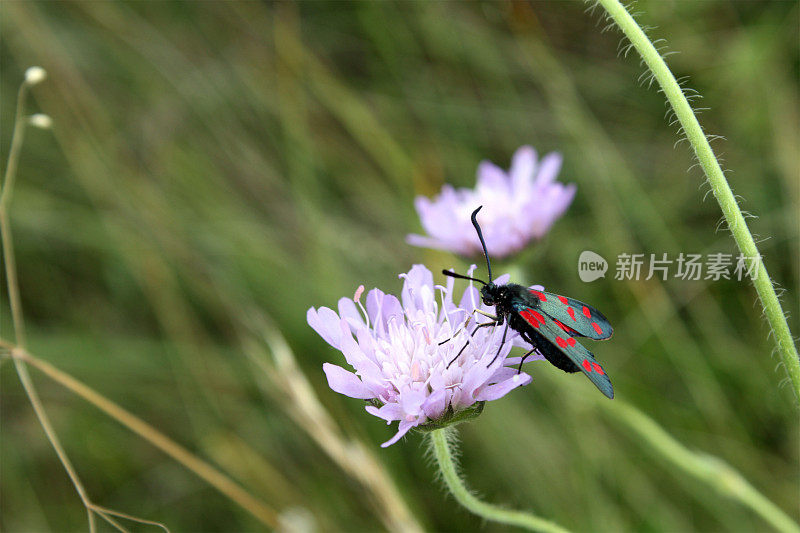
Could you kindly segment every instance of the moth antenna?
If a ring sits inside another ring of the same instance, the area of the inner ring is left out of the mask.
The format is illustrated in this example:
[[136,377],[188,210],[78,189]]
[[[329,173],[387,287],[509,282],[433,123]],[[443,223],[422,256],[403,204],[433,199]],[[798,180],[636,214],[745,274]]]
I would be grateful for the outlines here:
[[455,278],[469,280],[481,283],[481,284],[486,285],[487,283],[479,279],[474,278],[463,275],[450,271],[446,270],[442,270],[442,273],[447,276]]
[[486,259],[489,279],[489,283],[492,283],[493,279],[491,269],[487,248],[483,237],[481,229],[476,219],[476,214],[483,208],[480,206],[472,213],[471,217],[472,223],[476,230],[483,249],[484,255]]

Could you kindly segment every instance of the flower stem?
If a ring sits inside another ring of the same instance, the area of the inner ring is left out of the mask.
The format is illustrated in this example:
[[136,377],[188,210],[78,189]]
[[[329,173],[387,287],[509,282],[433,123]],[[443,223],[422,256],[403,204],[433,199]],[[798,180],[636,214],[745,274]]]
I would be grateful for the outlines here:
[[598,0],[610,17],[619,27],[639,53],[667,98],[706,176],[736,243],[743,255],[757,262],[757,273],[753,282],[771,329],[774,333],[779,353],[798,401],[800,401],[800,360],[783,310],[748,226],[716,157],[689,103],[675,78],[653,44],[639,25],[618,0]]
[[[0,238],[2,242],[3,266],[6,276],[9,301],[12,317],[12,324],[16,343],[23,349],[27,343],[18,282],[12,235],[8,210],[11,199],[27,121],[25,119],[25,106],[29,85],[27,78],[19,87],[13,134],[0,194]],[[61,443],[44,408],[24,362],[14,357],[14,364],[21,383],[47,438],[51,444],[77,492],[87,512],[89,533],[96,533],[96,523],[91,501],[83,484]]]
[[516,526],[535,531],[565,533],[567,530],[554,523],[525,512],[509,510],[490,504],[481,501],[472,494],[464,484],[458,473],[451,449],[451,442],[448,442],[448,437],[454,438],[455,431],[451,428],[432,430],[430,434],[433,450],[442,475],[450,491],[459,503],[473,513],[487,520]]

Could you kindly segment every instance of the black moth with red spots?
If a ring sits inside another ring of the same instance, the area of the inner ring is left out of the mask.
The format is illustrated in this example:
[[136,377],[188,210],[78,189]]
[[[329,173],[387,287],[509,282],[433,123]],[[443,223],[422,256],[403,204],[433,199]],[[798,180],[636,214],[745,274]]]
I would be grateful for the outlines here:
[[540,353],[548,362],[567,372],[583,372],[601,392],[609,398],[614,398],[613,386],[605,371],[588,350],[575,340],[577,336],[597,340],[604,340],[611,337],[613,330],[608,320],[596,309],[578,300],[542,291],[533,290],[517,284],[496,285],[492,280],[491,268],[481,230],[476,219],[480,207],[472,213],[472,222],[477,232],[487,259],[489,282],[457,274],[450,271],[442,271],[447,276],[476,281],[482,284],[481,295],[484,304],[495,307],[496,316],[489,322],[481,324],[477,327],[507,324],[503,336],[503,343],[509,326],[519,334],[533,348],[522,357],[519,367],[534,350]]

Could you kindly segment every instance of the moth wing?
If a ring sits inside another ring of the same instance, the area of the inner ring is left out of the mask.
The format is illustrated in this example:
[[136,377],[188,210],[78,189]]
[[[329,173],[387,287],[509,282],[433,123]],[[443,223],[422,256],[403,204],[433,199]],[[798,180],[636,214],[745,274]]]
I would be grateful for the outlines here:
[[613,330],[609,321],[602,313],[593,307],[578,300],[571,298],[543,291],[529,290],[531,294],[539,299],[539,309],[553,319],[557,326],[572,336],[581,336],[596,340],[606,340],[612,336]]
[[522,310],[520,316],[549,342],[572,361],[606,397],[613,399],[614,395],[612,383],[604,370],[591,353],[558,325],[555,320],[546,314],[529,307]]

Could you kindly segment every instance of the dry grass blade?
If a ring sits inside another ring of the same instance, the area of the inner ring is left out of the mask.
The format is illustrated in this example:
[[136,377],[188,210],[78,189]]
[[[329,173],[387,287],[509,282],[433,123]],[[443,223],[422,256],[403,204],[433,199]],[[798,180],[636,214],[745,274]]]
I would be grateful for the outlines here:
[[48,363],[19,348],[15,348],[6,341],[0,340],[3,346],[11,349],[15,360],[20,360],[32,365],[52,379],[84,399],[152,444],[196,474],[233,501],[249,512],[265,525],[274,528],[278,524],[277,513],[265,503],[256,498],[227,476],[133,414],[98,393],[83,383]]
[[384,523],[389,530],[399,532],[417,532],[423,529],[412,515],[387,472],[374,455],[361,442],[345,437],[320,401],[307,379],[298,366],[292,351],[281,334],[262,314],[257,326],[262,335],[261,339],[268,349],[271,356],[270,361],[261,342],[251,337],[243,338],[242,343],[245,352],[253,363],[270,381],[271,387],[265,387],[265,392],[274,396],[285,404],[288,412],[295,421],[343,470],[363,484],[374,498]]
[[[136,521],[157,525],[167,530],[163,524],[109,510],[102,510],[92,502],[78,474],[58,437],[30,376],[23,357],[27,342],[18,281],[12,233],[8,211],[12,197],[17,168],[25,131],[28,121],[25,112],[26,97],[29,87],[43,80],[46,75],[45,71],[39,67],[31,67],[26,73],[26,78],[20,86],[15,117],[14,130],[6,168],[0,193],[0,234],[2,238],[3,264],[6,277],[15,337],[18,347],[3,342],[10,351],[20,381],[33,408],[41,426],[77,492],[87,512],[89,532],[96,532],[95,513],[116,526],[105,514],[109,513],[124,516]],[[37,71],[36,82],[28,75],[33,71]]]

